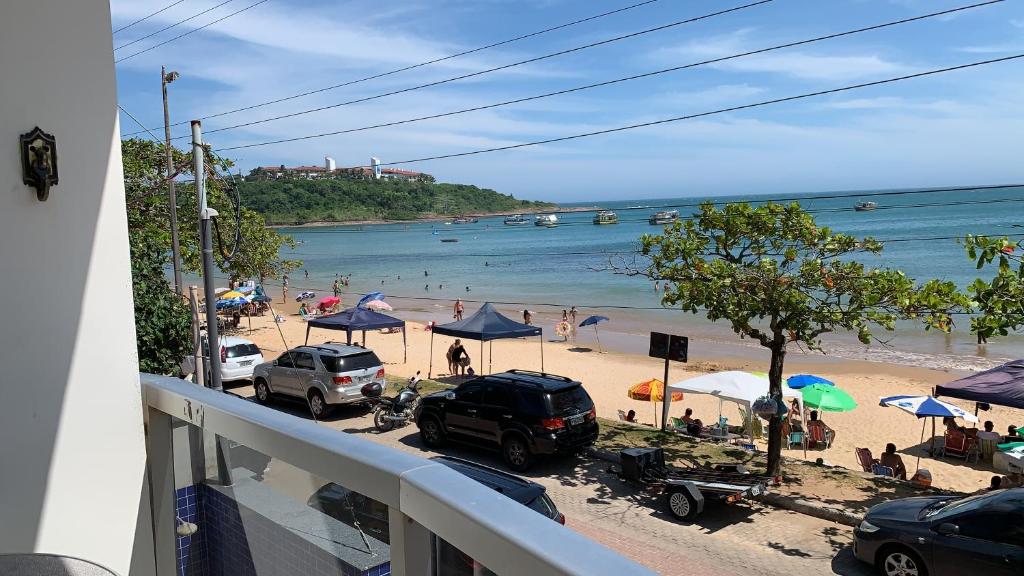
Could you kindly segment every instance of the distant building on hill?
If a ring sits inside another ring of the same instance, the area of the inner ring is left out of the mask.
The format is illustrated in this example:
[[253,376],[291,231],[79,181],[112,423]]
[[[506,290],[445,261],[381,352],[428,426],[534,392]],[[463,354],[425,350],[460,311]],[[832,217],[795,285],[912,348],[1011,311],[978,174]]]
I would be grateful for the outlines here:
[[378,158],[371,158],[371,165],[348,168],[337,168],[335,160],[325,155],[324,166],[302,166],[288,167],[284,165],[276,166],[263,166],[255,168],[244,178],[248,181],[290,179],[305,179],[309,180],[322,179],[389,179],[410,181],[435,182],[434,176],[425,173],[394,168],[383,168]]

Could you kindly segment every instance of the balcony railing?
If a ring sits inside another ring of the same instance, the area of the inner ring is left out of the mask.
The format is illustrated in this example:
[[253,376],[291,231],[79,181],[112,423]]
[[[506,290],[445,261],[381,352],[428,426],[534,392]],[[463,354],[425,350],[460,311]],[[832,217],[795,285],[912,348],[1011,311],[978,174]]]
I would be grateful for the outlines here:
[[306,574],[428,576],[453,574],[519,576],[562,575],[637,575],[654,573],[445,466],[230,395],[206,389],[178,379],[143,375],[143,392],[147,415],[147,437],[158,576],[191,576]]

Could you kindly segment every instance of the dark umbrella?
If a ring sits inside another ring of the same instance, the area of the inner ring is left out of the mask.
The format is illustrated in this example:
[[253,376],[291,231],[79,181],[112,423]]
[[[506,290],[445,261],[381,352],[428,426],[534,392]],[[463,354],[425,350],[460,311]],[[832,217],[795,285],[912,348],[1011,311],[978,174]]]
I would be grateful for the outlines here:
[[593,325],[595,329],[595,334],[599,347],[599,351],[603,352],[600,341],[599,336],[597,325],[598,323],[609,321],[609,318],[607,317],[597,315],[593,315],[583,320],[578,326],[583,327]]

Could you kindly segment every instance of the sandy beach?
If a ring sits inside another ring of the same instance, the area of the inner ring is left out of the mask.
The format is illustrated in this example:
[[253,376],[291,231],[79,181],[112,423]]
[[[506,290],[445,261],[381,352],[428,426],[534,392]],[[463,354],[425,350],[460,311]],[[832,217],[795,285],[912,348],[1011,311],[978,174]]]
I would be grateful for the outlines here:
[[[878,398],[898,394],[927,395],[935,385],[956,379],[967,373],[876,362],[841,359],[791,350],[787,357],[786,374],[812,373],[832,380],[856,400],[859,408],[849,413],[825,413],[821,418],[837,432],[831,449],[807,451],[808,460],[823,458],[825,462],[858,470],[854,447],[868,447],[877,457],[889,441],[894,443],[911,473],[917,468],[917,457],[921,456],[920,467],[931,471],[935,486],[969,492],[986,487],[993,473],[990,463],[966,463],[955,458],[933,459],[924,454],[931,437],[931,422],[927,421],[922,444],[922,421],[894,408],[879,407]],[[599,352],[593,338],[584,331],[576,343],[564,343],[545,322],[544,370],[581,380],[594,399],[600,416],[615,419],[619,410],[635,410],[641,422],[652,423],[661,405],[628,399],[625,392],[635,382],[662,377],[663,363],[635,352],[636,344],[602,337],[605,352]],[[430,367],[430,332],[426,330],[424,311],[402,311],[396,301],[397,310],[391,314],[407,320],[408,360],[403,363],[402,334],[367,333],[365,344],[378,353],[390,374],[407,377],[419,370],[425,377]],[[675,382],[712,371],[733,369],[767,371],[768,352],[755,348],[691,341],[690,364],[672,364],[669,380]],[[308,326],[297,314],[298,304],[291,298],[282,305],[279,288],[273,288],[274,312],[285,315],[284,323],[274,324],[272,315],[251,318],[251,332],[244,317],[238,334],[256,341],[269,361],[287,348],[303,344]],[[482,370],[480,343],[471,341],[465,343],[477,372],[497,372],[512,368],[541,370],[541,345],[538,337],[527,340],[502,340],[484,345]],[[680,402],[672,402],[671,415],[680,416],[686,407],[693,408],[695,416],[709,422],[718,418],[719,400],[708,396],[688,395]],[[445,353],[453,339],[439,335],[434,339],[432,376],[443,381],[460,381],[448,378]],[[995,406],[980,415],[981,420],[993,420],[997,431],[1004,431],[1009,424],[1024,424],[1020,411]],[[312,329],[309,342],[345,341],[345,333]],[[736,405],[725,402],[722,414],[735,424],[741,421]],[[450,308],[425,314],[440,323],[451,320]],[[803,458],[802,450],[783,450],[786,457]],[[975,408],[970,403],[953,401],[970,412]],[[363,342],[363,334],[353,334],[353,342]],[[936,428],[941,444],[941,421]],[[467,306],[467,317],[476,307]],[[488,351],[494,354],[488,365]]]

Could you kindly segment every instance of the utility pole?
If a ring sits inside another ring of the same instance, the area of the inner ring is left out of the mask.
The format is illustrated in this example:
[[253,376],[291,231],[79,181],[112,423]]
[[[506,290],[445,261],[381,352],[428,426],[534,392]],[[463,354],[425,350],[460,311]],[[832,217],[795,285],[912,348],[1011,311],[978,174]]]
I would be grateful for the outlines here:
[[175,291],[180,297],[183,293],[180,252],[177,223],[175,182],[171,176],[175,172],[171,142],[171,137],[167,85],[177,79],[180,75],[175,71],[168,73],[162,65],[161,70],[161,82],[163,102],[165,137],[166,165],[167,169],[169,214],[172,248],[172,261]]
[[221,368],[214,282],[214,265],[211,224],[211,218],[217,215],[216,211],[207,206],[207,197],[205,185],[205,151],[202,143],[201,124],[199,120],[191,121],[195,184],[198,202],[199,230],[202,259],[203,276],[207,322],[208,357],[210,379],[206,382],[208,387],[222,391]]

